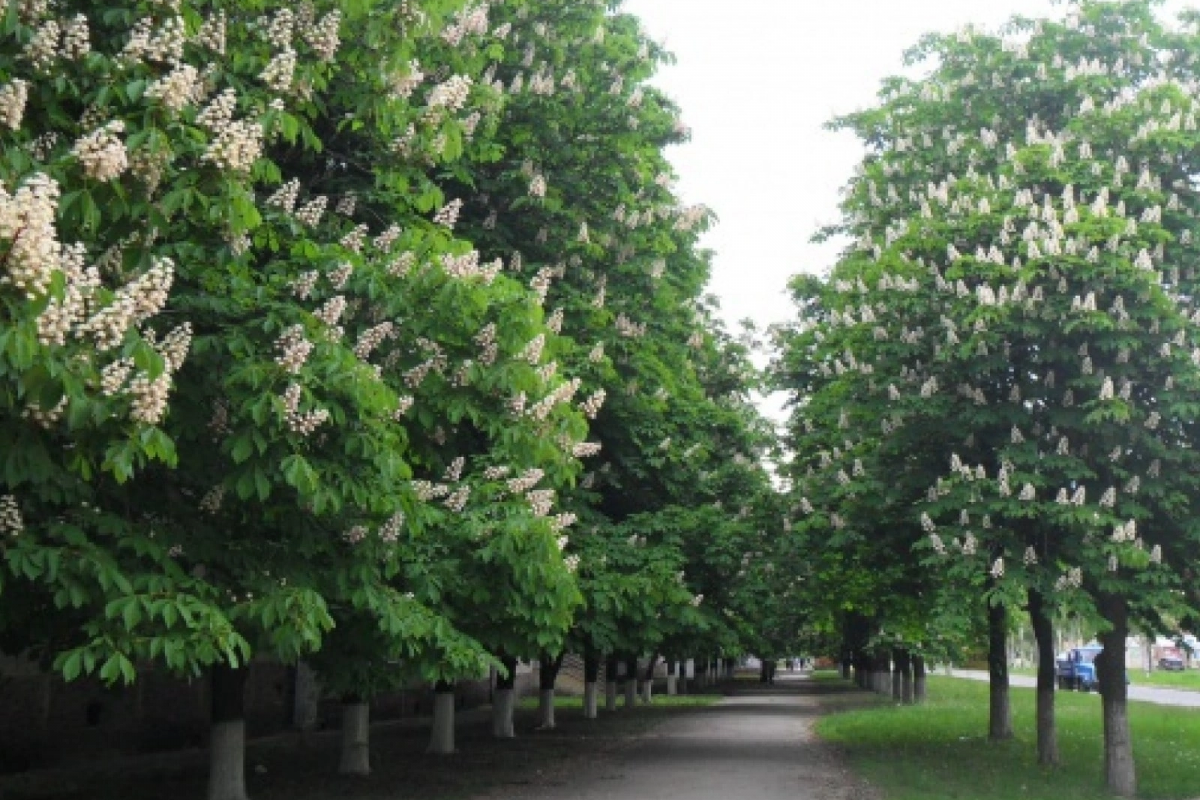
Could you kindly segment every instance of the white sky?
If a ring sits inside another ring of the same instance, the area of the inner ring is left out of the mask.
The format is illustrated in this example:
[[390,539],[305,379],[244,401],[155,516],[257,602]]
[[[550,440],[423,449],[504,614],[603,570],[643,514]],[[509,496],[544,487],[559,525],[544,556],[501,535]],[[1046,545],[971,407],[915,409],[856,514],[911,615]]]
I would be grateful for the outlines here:
[[[821,225],[837,221],[838,190],[849,178],[863,151],[854,136],[825,131],[822,126],[834,116],[871,106],[883,78],[902,71],[902,53],[928,31],[951,31],[970,23],[994,29],[1014,15],[1061,16],[1065,9],[1049,0],[678,0],[625,0],[624,9],[641,18],[648,33],[676,54],[677,64],[664,70],[654,82],[678,102],[693,133],[692,142],[669,153],[680,177],[679,189],[687,203],[701,202],[714,209],[721,221],[703,243],[717,253],[711,291],[719,296],[729,324],[748,317],[763,327],[792,316],[785,286],[790,275],[827,270],[839,247],[811,245],[808,240]],[[1166,8],[1173,11],[1190,4],[1181,0],[1168,0]],[[778,418],[777,403],[768,403],[764,410]]]

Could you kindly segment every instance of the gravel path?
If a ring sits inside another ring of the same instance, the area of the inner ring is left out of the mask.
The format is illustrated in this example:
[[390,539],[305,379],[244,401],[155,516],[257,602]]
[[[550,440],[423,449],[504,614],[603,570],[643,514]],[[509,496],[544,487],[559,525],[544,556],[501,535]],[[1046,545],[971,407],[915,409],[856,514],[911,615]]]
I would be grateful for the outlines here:
[[[614,800],[621,797],[648,800],[874,800],[872,790],[849,774],[838,755],[816,741],[812,726],[826,699],[835,694],[851,699],[844,686],[818,684],[799,677],[781,676],[774,687],[747,686],[709,709],[658,725],[620,750],[597,759],[577,774],[548,776],[518,796],[532,800]],[[515,798],[510,794],[487,794],[487,798]]]

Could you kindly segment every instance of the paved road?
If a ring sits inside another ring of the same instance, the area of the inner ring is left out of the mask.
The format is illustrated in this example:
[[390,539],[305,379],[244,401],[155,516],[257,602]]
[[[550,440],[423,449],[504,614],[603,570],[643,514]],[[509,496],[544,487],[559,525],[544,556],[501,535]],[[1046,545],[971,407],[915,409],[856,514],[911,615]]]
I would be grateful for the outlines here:
[[538,787],[528,797],[549,800],[611,800],[622,797],[643,800],[871,800],[875,794],[851,776],[833,753],[814,741],[812,727],[823,691],[845,691],[845,687],[821,687],[809,681],[781,676],[774,687],[746,687],[714,706],[659,725],[627,747],[554,787]]
[[[1174,689],[1131,685],[1128,690],[1129,699],[1162,705],[1188,707],[1200,707],[1200,692]],[[962,670],[955,669],[951,676],[982,681],[988,681],[988,673],[984,671]],[[1029,676],[1015,675],[1010,677],[1011,685],[1021,687],[1036,687],[1036,678]],[[942,675],[945,673],[940,671],[934,674]]]

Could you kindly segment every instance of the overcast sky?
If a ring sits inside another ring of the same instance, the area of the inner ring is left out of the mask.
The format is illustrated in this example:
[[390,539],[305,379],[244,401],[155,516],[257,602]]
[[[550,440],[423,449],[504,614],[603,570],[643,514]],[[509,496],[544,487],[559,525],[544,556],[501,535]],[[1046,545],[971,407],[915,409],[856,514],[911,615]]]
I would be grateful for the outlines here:
[[[789,276],[802,272],[824,272],[833,261],[838,247],[812,245],[808,240],[820,226],[837,220],[838,189],[847,182],[863,151],[853,136],[825,131],[822,126],[833,117],[872,105],[883,78],[902,71],[902,53],[927,31],[953,31],[969,23],[994,28],[1015,15],[1060,16],[1065,8],[1048,0],[690,0],[625,0],[625,9],[641,18],[648,33],[676,54],[677,64],[664,70],[654,82],[680,103],[693,140],[669,153],[680,177],[679,189],[687,203],[703,203],[714,209],[721,221],[704,243],[717,252],[711,291],[720,297],[727,322],[750,318],[762,327],[788,319],[792,311],[785,290]],[[1184,8],[1185,0],[1168,0],[1167,9]]]

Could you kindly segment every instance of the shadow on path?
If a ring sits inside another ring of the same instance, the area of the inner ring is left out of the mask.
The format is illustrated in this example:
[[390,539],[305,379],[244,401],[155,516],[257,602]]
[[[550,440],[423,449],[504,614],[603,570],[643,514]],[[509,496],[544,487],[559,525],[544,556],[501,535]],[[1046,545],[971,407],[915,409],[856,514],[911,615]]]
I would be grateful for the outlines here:
[[816,741],[812,724],[834,695],[855,705],[875,702],[874,697],[841,683],[821,682],[787,676],[770,686],[738,680],[730,686],[731,695],[717,705],[659,724],[618,751],[597,760],[577,775],[554,777],[519,794],[492,792],[486,798],[537,798],[546,800],[612,800],[619,797],[646,800],[785,800],[867,800],[874,797],[870,789],[850,775],[834,751]]

